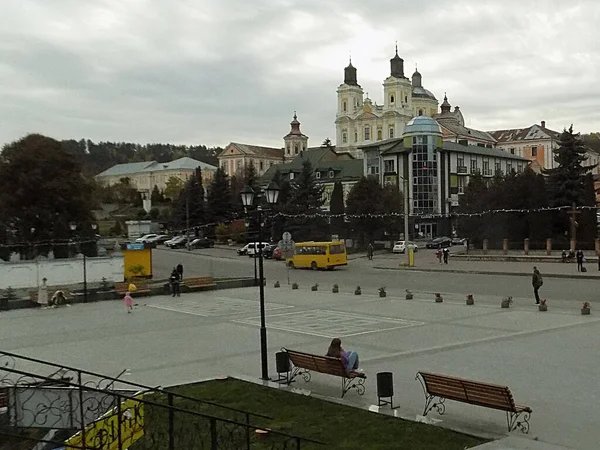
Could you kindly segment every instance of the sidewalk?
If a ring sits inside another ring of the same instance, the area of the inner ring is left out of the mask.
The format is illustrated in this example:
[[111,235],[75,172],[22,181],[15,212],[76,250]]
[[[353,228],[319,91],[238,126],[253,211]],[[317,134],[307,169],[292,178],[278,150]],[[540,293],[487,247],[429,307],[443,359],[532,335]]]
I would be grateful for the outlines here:
[[547,443],[522,437],[511,436],[506,438],[490,442],[480,446],[474,447],[473,450],[573,450],[566,447],[562,447]]
[[538,268],[544,277],[559,278],[600,279],[600,274],[596,263],[584,265],[588,271],[584,273],[577,272],[577,265],[573,263],[519,262],[487,261],[472,261],[456,260],[451,257],[448,264],[440,264],[434,255],[425,252],[415,254],[415,267],[411,268],[400,265],[406,263],[406,258],[401,255],[394,256],[388,255],[375,258],[373,268],[385,270],[398,270],[411,271],[461,273],[495,275],[510,275],[531,277],[534,265]]

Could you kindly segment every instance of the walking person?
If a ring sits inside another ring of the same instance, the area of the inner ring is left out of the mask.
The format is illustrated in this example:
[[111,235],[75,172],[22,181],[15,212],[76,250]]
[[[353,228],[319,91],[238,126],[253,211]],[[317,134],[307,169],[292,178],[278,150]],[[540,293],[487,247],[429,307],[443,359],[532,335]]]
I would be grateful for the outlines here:
[[373,260],[373,256],[374,250],[372,243],[369,243],[368,247],[367,248],[367,255],[369,260]]
[[581,249],[576,252],[577,270],[579,272],[583,272],[583,268],[584,256],[583,252]]
[[540,304],[539,290],[543,284],[543,279],[539,270],[534,265],[534,269],[532,279],[532,285],[534,290],[534,294],[536,302],[536,304]]
[[126,307],[127,311],[128,314],[132,312],[133,308],[133,299],[131,296],[129,291],[128,290],[125,294],[124,299],[124,303]]
[[180,276],[178,270],[177,272],[177,268],[173,268],[173,270],[171,274],[169,279],[170,281],[172,292],[172,297],[176,297],[174,296],[180,297]]
[[437,252],[436,253],[436,257],[437,257],[440,264],[442,264],[442,250],[438,248]]
[[449,250],[448,248],[444,248],[442,252],[443,254],[443,256],[444,264],[448,264],[449,254]]
[[179,263],[176,268],[177,272],[178,272],[180,281],[183,281],[183,265],[180,263]]

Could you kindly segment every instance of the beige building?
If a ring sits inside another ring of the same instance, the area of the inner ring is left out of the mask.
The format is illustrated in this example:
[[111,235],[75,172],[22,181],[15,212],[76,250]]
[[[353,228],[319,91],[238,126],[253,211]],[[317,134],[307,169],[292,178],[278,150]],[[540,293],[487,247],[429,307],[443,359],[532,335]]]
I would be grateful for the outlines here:
[[290,124],[290,131],[287,135],[283,137],[285,147],[279,148],[251,145],[231,142],[218,156],[220,167],[230,176],[238,175],[242,172],[243,168],[251,163],[254,165],[258,176],[262,176],[272,166],[293,160],[294,158],[308,149],[308,137],[301,132],[300,127],[300,123],[297,118],[296,112],[294,112],[293,119]]
[[95,178],[105,185],[110,186],[119,183],[121,179],[128,178],[133,186],[140,192],[151,192],[156,185],[160,191],[165,189],[167,182],[172,176],[186,182],[199,166],[202,172],[203,182],[206,186],[212,179],[217,167],[208,164],[188,157],[184,157],[170,162],[161,163],[154,161],[141,162],[116,165],[99,174]]
[[351,63],[344,69],[344,82],[337,88],[336,141],[336,148],[341,151],[347,151],[357,158],[363,158],[361,147],[381,141],[402,136],[406,125],[412,118],[419,116],[434,117],[442,127],[443,140],[479,146],[495,147],[495,140],[487,133],[465,127],[464,120],[458,106],[452,113],[446,97],[442,106],[442,112],[438,114],[438,101],[433,93],[423,86],[421,73],[416,69],[410,80],[404,73],[404,60],[399,57],[396,48],[396,54],[390,61],[390,75],[383,81],[383,94],[384,102],[381,106],[373,102],[358,83],[357,70]]

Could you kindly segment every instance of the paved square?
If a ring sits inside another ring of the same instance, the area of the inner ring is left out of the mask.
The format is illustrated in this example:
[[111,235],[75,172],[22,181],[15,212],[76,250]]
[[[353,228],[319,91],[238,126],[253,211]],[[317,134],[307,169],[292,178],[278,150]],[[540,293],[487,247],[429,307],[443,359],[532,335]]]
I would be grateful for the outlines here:
[[[148,307],[194,315],[209,317],[222,317],[245,314],[258,310],[260,304],[256,301],[230,298],[226,297],[209,297],[211,298],[191,299],[182,299],[178,298],[176,302],[168,302],[165,304],[147,304]],[[285,305],[270,302],[264,306],[267,311],[293,308],[293,306]]]
[[[305,311],[268,315],[268,324],[269,328],[329,338],[340,337],[347,337],[393,330],[414,326],[423,325],[425,322],[393,318],[370,316],[337,311],[321,310]],[[260,322],[259,316],[236,321],[242,323],[259,326]]]

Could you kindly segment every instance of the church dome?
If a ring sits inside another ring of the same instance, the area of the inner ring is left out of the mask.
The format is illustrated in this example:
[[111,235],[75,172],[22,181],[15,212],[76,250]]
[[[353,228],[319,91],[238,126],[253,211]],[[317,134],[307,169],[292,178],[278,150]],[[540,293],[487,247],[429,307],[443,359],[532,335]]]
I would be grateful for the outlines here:
[[434,94],[430,91],[426,89],[421,86],[414,86],[413,84],[412,92],[412,96],[418,98],[425,98],[437,101],[437,100]]
[[406,126],[403,136],[426,135],[435,135],[442,136],[442,132],[440,127],[436,120],[426,116],[418,116],[409,121]]

